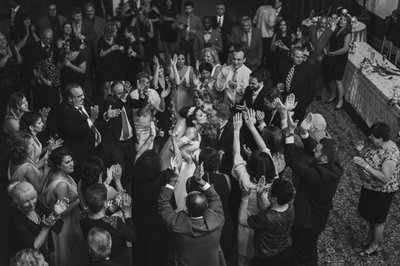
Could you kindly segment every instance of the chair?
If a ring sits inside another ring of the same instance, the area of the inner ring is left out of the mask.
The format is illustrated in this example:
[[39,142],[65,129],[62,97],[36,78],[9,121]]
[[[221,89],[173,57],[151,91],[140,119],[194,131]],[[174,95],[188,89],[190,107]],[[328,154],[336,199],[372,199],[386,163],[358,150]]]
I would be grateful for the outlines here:
[[393,46],[393,42],[388,40],[386,37],[384,37],[381,48],[380,52],[382,55],[386,55],[389,61],[391,53]]
[[400,49],[398,49],[396,55],[395,62],[394,63],[396,67],[400,67]]

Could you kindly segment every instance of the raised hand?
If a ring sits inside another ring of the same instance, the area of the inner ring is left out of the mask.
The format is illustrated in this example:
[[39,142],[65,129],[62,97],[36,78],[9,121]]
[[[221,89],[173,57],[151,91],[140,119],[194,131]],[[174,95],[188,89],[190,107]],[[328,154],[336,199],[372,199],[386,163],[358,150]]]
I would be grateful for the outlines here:
[[109,105],[109,109],[108,109],[106,114],[108,118],[113,118],[118,117],[121,113],[121,109],[112,109],[112,107],[113,106]]
[[39,109],[39,113],[42,117],[42,120],[45,122],[46,121],[48,116],[51,109],[52,108],[47,108],[46,107],[42,108],[40,111]]
[[249,157],[250,159],[251,153],[252,155],[252,150],[249,148],[244,144],[242,145],[243,151],[246,155],[248,159]]
[[99,110],[99,109],[98,105],[93,106],[91,107],[90,118],[94,120],[95,120],[98,118]]
[[48,142],[48,144],[47,148],[49,152],[50,152],[62,146],[64,141],[63,139],[59,139],[55,140],[52,138],[50,138]]
[[200,186],[203,186],[207,183],[203,180],[204,170],[203,163],[199,164],[200,163],[196,162],[196,168],[194,173],[194,177],[196,181]]
[[163,89],[161,93],[161,97],[164,98],[165,98],[170,94],[171,90],[170,86],[169,88],[168,86],[167,89]]
[[364,168],[364,169],[368,167],[369,165],[364,159],[358,156],[356,156],[353,158],[353,162],[360,166],[360,167]]
[[112,177],[115,183],[117,183],[121,181],[122,173],[122,168],[120,164],[116,164],[114,165],[113,165],[111,169],[112,171]]
[[287,111],[291,111],[295,109],[297,105],[297,102],[295,102],[295,95],[292,93],[290,94],[286,97],[285,103],[285,107]]
[[234,131],[240,131],[241,128],[243,124],[243,120],[242,115],[241,113],[236,113],[233,118],[233,123]]
[[57,200],[56,204],[54,206],[54,212],[56,215],[60,215],[69,207],[70,203],[68,198],[65,197],[61,200]]
[[223,77],[224,77],[228,76],[229,72],[229,68],[225,63],[222,67],[222,68],[221,72]]
[[157,57],[158,56],[153,56],[153,62],[156,69],[158,69],[160,66],[159,61]]
[[177,62],[177,56],[175,53],[173,57],[171,60],[171,64],[172,66],[176,66]]
[[249,109],[247,112],[247,115],[245,121],[248,127],[252,126],[257,123],[255,111],[253,109]]
[[170,161],[170,167],[174,174],[170,177],[169,184],[173,186],[175,185],[179,178],[180,173],[179,171],[180,159],[176,157],[172,157]]

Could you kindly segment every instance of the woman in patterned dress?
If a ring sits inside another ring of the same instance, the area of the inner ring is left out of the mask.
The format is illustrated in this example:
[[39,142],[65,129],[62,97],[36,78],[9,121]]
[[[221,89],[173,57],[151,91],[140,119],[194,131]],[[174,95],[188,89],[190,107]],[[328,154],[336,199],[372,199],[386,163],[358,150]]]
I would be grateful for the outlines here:
[[354,157],[354,162],[363,168],[361,176],[362,180],[362,185],[358,208],[361,215],[365,220],[369,222],[369,228],[367,240],[364,250],[361,255],[368,256],[376,254],[380,249],[379,245],[382,239],[385,223],[394,194],[399,188],[400,154],[396,143],[390,140],[390,127],[384,123],[378,122],[371,126],[370,133],[371,131],[370,139],[373,145],[367,149],[362,153],[362,157]]

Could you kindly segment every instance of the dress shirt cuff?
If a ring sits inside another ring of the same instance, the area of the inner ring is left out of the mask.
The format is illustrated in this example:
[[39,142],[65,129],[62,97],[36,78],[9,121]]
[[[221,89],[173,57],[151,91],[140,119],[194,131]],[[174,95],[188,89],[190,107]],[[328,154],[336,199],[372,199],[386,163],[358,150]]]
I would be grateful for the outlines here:
[[281,122],[282,126],[281,124],[283,130],[285,128],[289,126],[288,125],[287,119],[283,119]]
[[91,118],[87,118],[87,121],[89,128],[93,128],[91,127],[95,125],[93,123],[90,119]]
[[290,137],[286,137],[285,142],[287,144],[294,144],[294,136],[288,136]]
[[174,190],[175,187],[169,184],[166,184],[165,187],[170,188],[168,189]]
[[266,127],[266,123],[265,122],[261,122],[263,123],[260,123],[257,127],[259,131],[261,131]]
[[210,184],[206,182],[206,184],[202,187],[200,188],[204,191],[205,191],[210,188],[211,185]]
[[303,139],[307,139],[309,136],[309,134],[306,130],[305,134],[300,134],[300,137]]
[[107,117],[107,113],[106,111],[103,115],[103,119],[107,122],[111,119]]

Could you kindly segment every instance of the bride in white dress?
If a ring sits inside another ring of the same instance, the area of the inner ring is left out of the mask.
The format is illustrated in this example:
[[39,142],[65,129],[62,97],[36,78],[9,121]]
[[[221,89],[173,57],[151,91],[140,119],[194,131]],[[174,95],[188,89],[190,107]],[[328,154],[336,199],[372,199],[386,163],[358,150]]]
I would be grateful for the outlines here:
[[192,159],[197,157],[200,151],[201,136],[199,132],[203,125],[208,124],[208,119],[207,114],[201,109],[197,107],[193,107],[189,108],[185,107],[179,111],[181,118],[178,119],[173,136],[166,144],[160,154],[164,169],[168,168],[171,158],[179,155],[182,159],[179,168],[180,176],[174,190],[175,198],[177,206],[177,210],[180,210],[185,207],[185,198],[187,194],[185,185],[187,179],[193,175],[196,166]]

